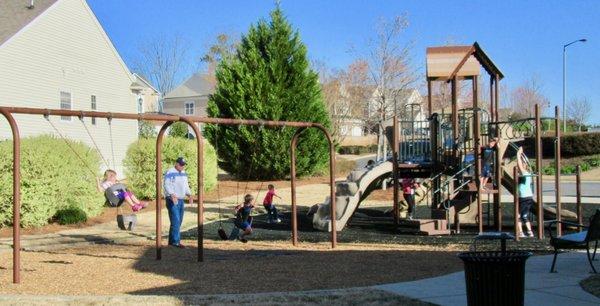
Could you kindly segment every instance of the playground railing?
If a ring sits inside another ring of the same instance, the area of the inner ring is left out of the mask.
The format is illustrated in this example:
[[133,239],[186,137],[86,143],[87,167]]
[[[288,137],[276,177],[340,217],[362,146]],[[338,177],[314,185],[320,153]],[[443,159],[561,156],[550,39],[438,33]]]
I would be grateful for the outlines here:
[[399,162],[410,162],[415,163],[431,161],[431,140],[430,121],[399,121],[398,123],[400,135],[399,136]]

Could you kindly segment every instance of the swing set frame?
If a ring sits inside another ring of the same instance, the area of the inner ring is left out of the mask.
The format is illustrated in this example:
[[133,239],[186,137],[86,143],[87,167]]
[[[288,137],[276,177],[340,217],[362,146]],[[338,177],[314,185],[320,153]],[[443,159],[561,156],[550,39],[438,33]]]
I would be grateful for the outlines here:
[[165,114],[140,114],[71,110],[34,108],[16,107],[0,107],[0,112],[7,120],[11,129],[13,138],[13,283],[20,283],[20,206],[21,202],[20,193],[21,184],[20,159],[21,154],[20,137],[18,125],[12,114],[22,114],[50,116],[68,116],[97,118],[116,119],[165,121],[158,134],[156,142],[156,260],[161,260],[162,256],[162,174],[162,141],[169,126],[176,122],[184,122],[193,129],[196,138],[198,167],[197,176],[198,185],[197,190],[198,203],[197,208],[197,235],[198,245],[197,262],[204,262],[204,245],[203,241],[204,225],[204,218],[203,214],[204,206],[203,136],[196,123],[223,125],[240,125],[297,128],[290,143],[291,163],[290,171],[291,183],[292,227],[292,242],[293,246],[298,246],[297,219],[296,182],[296,147],[300,135],[309,128],[315,128],[323,132],[329,144],[329,166],[331,233],[330,237],[331,247],[335,248],[337,244],[336,223],[335,182],[334,178],[335,170],[335,149],[330,132],[319,123],[307,122],[255,120],[223,118],[211,118],[195,116],[184,116]]

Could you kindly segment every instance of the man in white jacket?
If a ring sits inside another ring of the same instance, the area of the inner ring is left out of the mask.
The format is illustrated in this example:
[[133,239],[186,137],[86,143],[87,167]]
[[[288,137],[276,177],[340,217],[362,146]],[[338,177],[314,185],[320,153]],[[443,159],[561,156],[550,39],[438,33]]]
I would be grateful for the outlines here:
[[170,221],[169,236],[169,245],[181,248],[185,248],[180,242],[180,228],[182,223],[184,211],[184,200],[185,196],[191,197],[192,195],[188,180],[187,174],[184,170],[186,163],[185,159],[183,157],[179,157],[176,161],[175,165],[164,174],[164,192]]

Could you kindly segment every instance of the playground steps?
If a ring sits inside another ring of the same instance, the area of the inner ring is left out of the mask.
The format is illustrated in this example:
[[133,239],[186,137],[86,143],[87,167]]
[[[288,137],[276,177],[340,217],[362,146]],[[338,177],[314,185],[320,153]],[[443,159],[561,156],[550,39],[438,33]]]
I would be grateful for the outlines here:
[[448,224],[447,220],[443,219],[417,219],[413,220],[403,219],[399,221],[398,229],[401,230],[411,229],[415,230],[418,234],[430,236],[441,235],[449,235],[450,231],[448,228]]
[[[492,183],[487,183],[489,184],[486,184],[485,188],[481,190],[481,193],[484,194],[494,194],[498,193],[498,189],[494,189],[494,187]],[[477,192],[477,189],[476,182],[472,181],[465,187],[466,191],[473,192]]]

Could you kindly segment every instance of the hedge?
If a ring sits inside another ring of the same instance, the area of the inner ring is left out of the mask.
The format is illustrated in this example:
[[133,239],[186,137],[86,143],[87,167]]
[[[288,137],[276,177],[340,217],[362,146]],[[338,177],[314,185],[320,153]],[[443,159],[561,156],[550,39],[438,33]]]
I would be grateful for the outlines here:
[[[600,133],[596,132],[591,133],[585,132],[587,133],[576,133],[564,135],[561,135],[561,154],[564,158],[591,155],[600,154]],[[554,145],[555,136],[542,136],[542,146],[543,148],[542,153],[544,158],[553,158],[555,154]],[[522,141],[521,145],[523,145],[528,155],[534,156],[535,148],[535,138],[531,137]]]
[[[138,197],[148,199],[155,198],[156,193],[155,184],[155,173],[156,139],[140,139],[129,146],[124,162],[125,170],[128,185]],[[162,153],[163,159],[162,168],[164,172],[173,166],[175,161],[179,156],[183,156],[187,162],[186,171],[190,180],[191,189],[195,194],[197,183],[196,177],[197,167],[196,140],[191,140],[174,137],[166,137],[163,143]],[[217,162],[214,148],[205,140],[204,145],[204,181],[205,191],[210,191],[216,186],[217,180]]]
[[[41,226],[47,224],[59,211],[74,210],[82,212],[88,217],[96,216],[100,213],[104,204],[104,199],[101,193],[97,192],[94,174],[90,172],[62,140],[49,136],[39,136],[30,138],[23,138],[21,142],[21,227]],[[12,177],[12,141],[2,141],[0,145],[0,174],[0,226],[12,225]],[[71,141],[71,145],[92,169],[99,169],[100,159],[97,153],[82,143]]]

